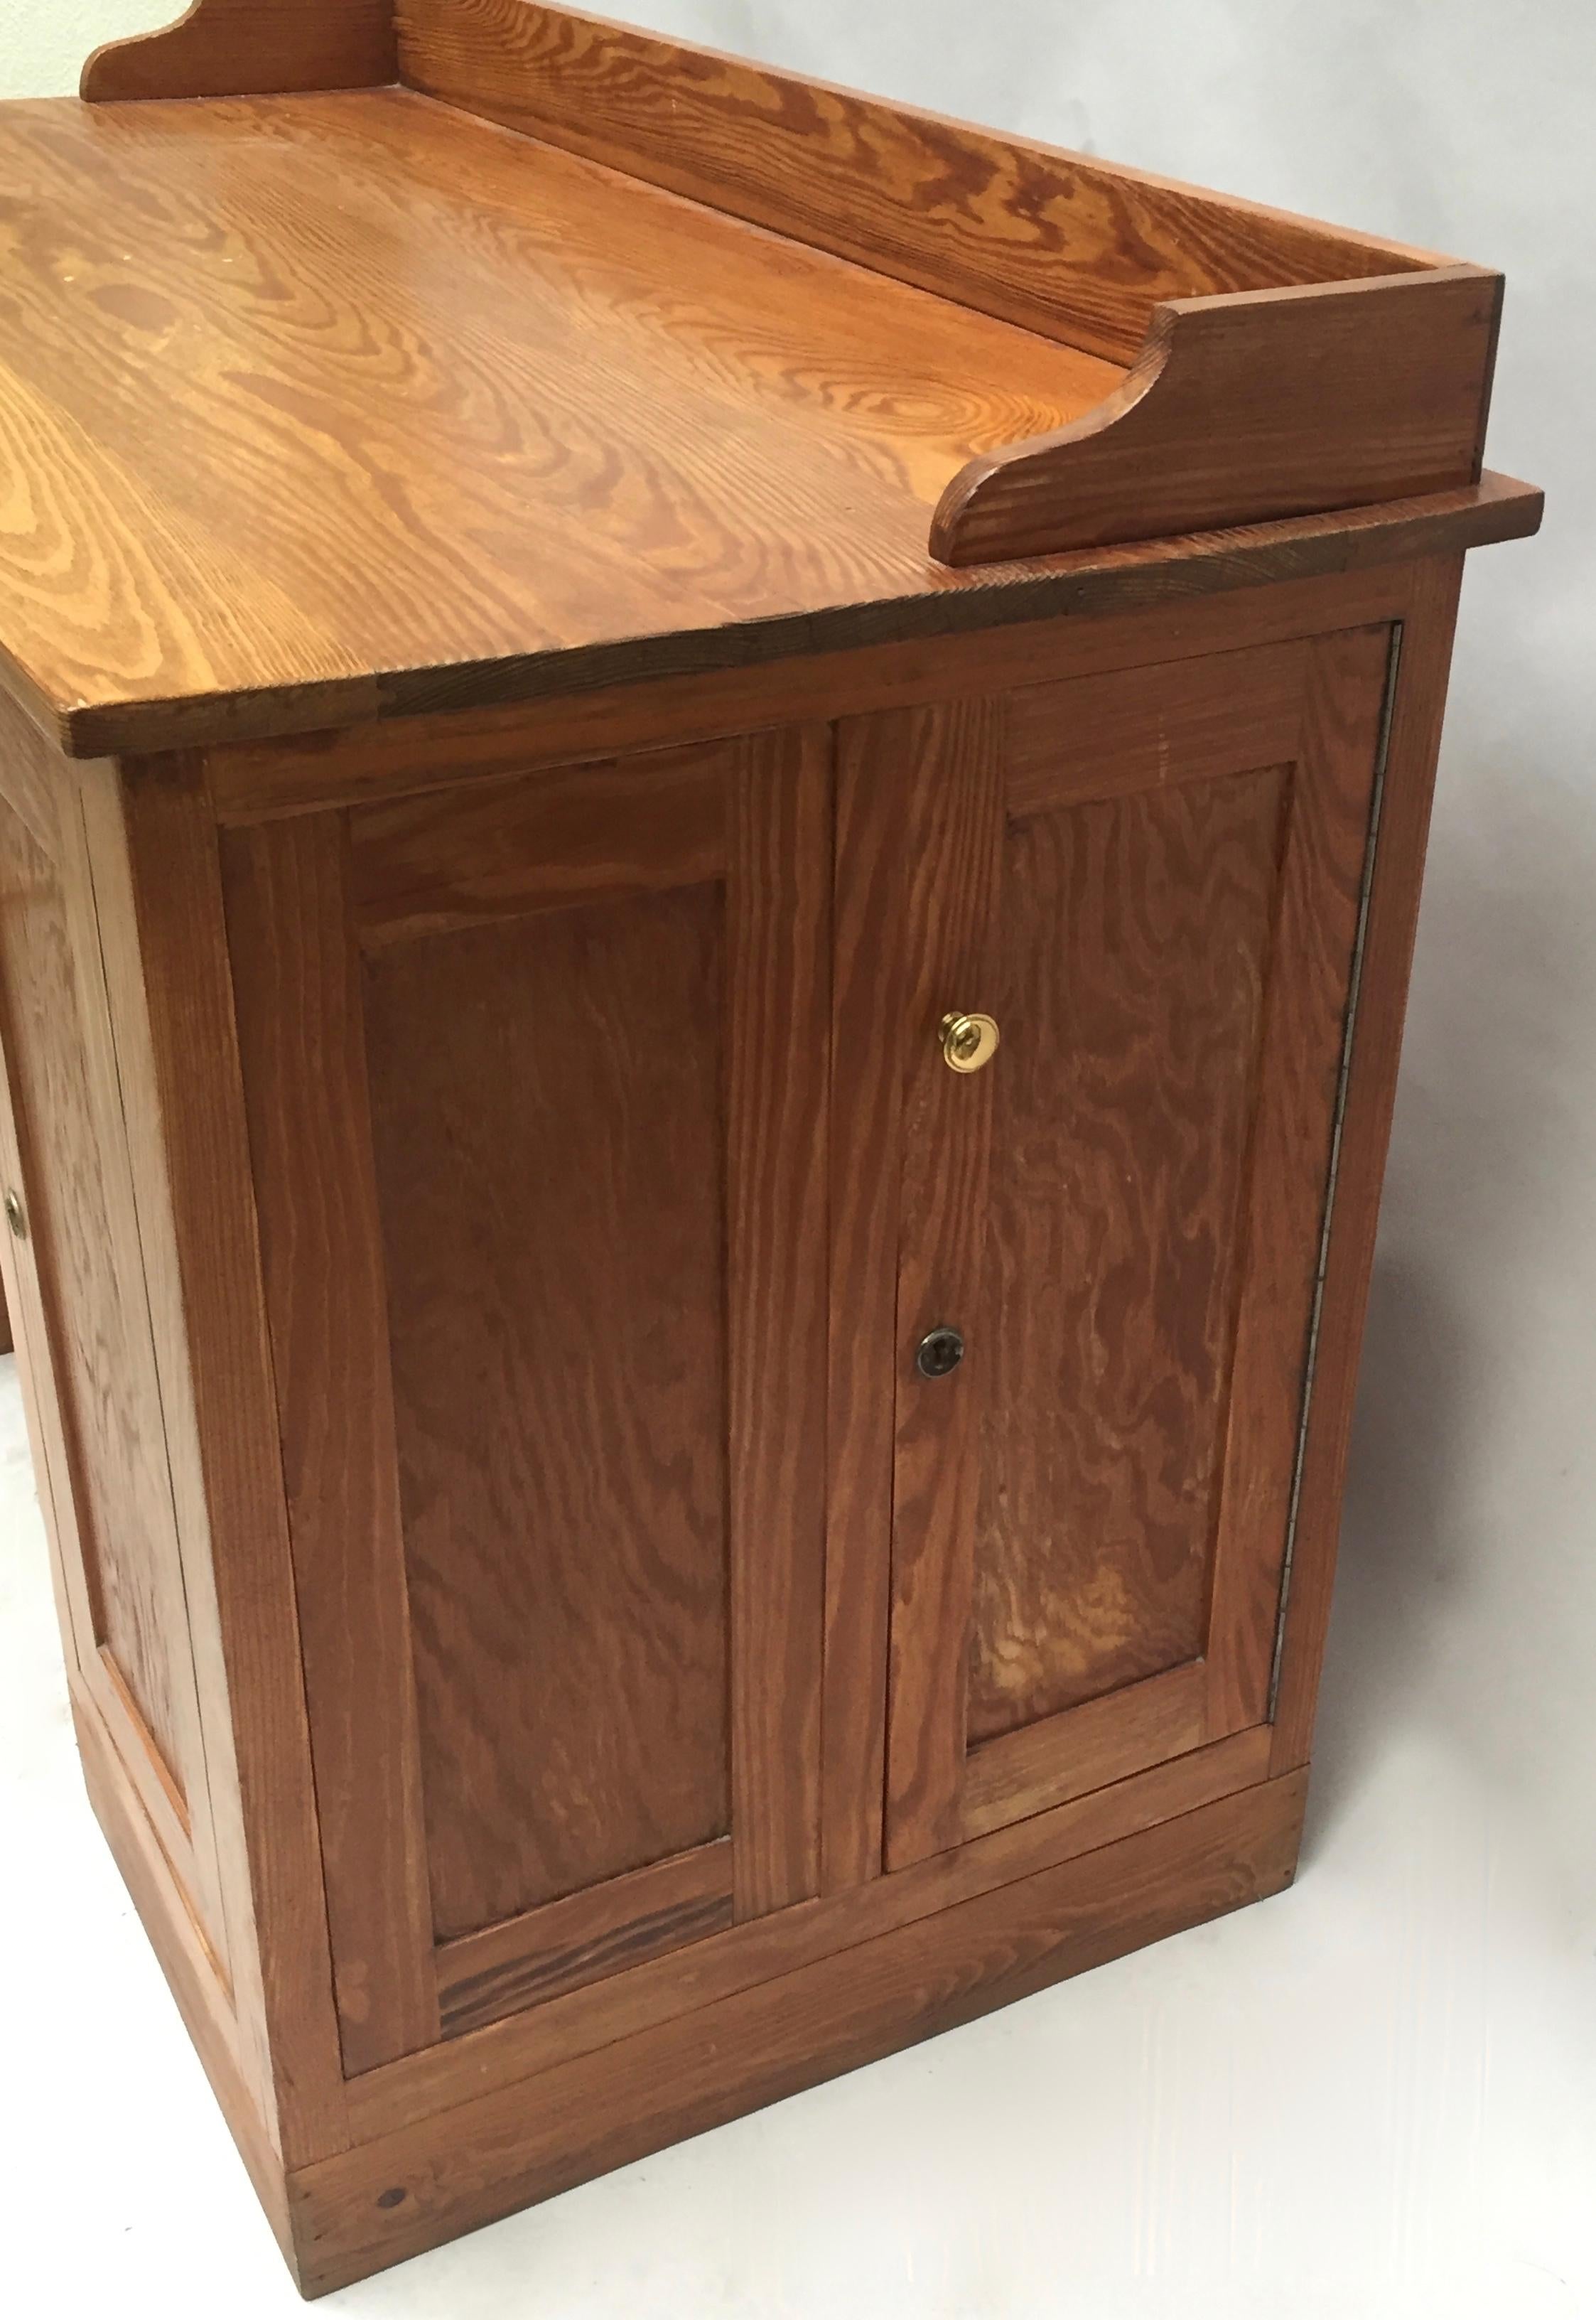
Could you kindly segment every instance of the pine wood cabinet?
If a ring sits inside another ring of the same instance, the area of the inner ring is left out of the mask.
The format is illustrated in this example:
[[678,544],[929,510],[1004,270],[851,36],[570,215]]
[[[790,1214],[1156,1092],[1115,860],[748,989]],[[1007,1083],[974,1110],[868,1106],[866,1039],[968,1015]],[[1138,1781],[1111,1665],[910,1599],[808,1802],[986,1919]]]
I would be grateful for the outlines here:
[[[20,216],[1,298],[0,962],[5,1256],[88,1789],[296,2278],[311,2294],[1287,1882],[1294,1870],[1357,1355],[1464,550],[1535,530],[1540,495],[1480,467],[1500,283],[1483,271],[804,84],[516,0],[355,0],[320,9],[205,0],[174,31],[100,54],[78,104],[0,111],[0,214]],[[131,189],[150,230],[135,253],[114,219]]]

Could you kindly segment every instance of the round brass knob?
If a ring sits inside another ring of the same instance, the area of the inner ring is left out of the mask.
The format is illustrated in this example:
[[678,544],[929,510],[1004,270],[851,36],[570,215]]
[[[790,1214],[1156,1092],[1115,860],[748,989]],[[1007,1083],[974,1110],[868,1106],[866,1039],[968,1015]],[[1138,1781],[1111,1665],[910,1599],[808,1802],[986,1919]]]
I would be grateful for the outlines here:
[[983,1068],[992,1059],[1000,1043],[999,1027],[991,1016],[978,1012],[951,1012],[942,1017],[939,1033],[944,1059],[950,1068],[959,1074],[971,1074]]

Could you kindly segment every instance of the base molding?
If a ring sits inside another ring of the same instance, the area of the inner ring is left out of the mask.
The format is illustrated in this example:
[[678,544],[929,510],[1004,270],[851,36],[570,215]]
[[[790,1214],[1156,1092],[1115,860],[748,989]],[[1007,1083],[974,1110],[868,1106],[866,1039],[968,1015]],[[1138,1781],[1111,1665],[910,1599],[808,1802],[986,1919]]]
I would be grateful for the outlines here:
[[318,2296],[692,2135],[984,2014],[1042,1988],[1282,1890],[1295,1873],[1307,1777],[1305,1770],[1266,1782],[804,1966],[794,1971],[295,2171],[288,2180],[290,2225],[302,2291]]
[[286,2170],[242,2073],[229,1996],[93,1700],[74,1682],[73,1707],[88,1794],[296,2284],[308,2297],[331,2291],[663,2148],[1283,1889],[1295,1874],[1308,1768],[1262,1780],[852,1941],[805,1956],[795,1929],[789,1966],[714,1998],[397,2125],[305,2166]]

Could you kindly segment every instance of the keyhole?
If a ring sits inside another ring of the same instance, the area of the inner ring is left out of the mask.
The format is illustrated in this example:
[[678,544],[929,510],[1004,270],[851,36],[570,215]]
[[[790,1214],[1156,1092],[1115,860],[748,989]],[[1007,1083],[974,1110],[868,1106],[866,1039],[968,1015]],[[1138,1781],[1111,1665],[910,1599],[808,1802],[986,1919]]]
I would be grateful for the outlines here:
[[958,1329],[946,1326],[938,1326],[931,1330],[922,1338],[916,1350],[916,1365],[921,1374],[928,1379],[939,1379],[951,1373],[963,1359],[965,1349],[964,1340]]

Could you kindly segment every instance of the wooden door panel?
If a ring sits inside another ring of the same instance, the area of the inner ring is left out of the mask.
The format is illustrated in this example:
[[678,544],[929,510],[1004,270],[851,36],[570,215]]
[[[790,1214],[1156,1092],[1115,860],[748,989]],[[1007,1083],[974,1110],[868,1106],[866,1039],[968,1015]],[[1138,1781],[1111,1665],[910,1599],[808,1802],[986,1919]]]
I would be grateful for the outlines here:
[[[1301,1418],[1390,638],[1380,629],[1044,687],[966,709],[962,736],[940,752],[900,714],[860,720],[844,733],[841,765],[870,767],[874,815],[902,840],[898,909],[911,973],[895,1004],[903,1023],[894,1486],[885,1860],[895,1868],[1264,1719]],[[985,1072],[960,1078],[942,1062],[935,1026],[951,1007],[996,1012],[1004,1043]],[[969,1351],[953,1376],[927,1382],[912,1366],[915,1338],[933,1319],[961,1328]]]
[[982,1333],[989,1343],[975,1548],[967,1726],[972,1745],[1202,1655],[1241,1252],[1235,1229],[1253,1114],[1288,775],[1280,768],[1184,783],[1009,822],[992,1006],[1011,1034],[991,1071],[995,1145]]
[[448,1941],[725,1835],[729,1826],[724,1234],[720,1103],[723,947],[719,893],[697,884],[639,899],[543,913],[383,948],[367,965],[366,1020],[435,1933]]
[[353,2073],[816,1890],[825,1365],[825,1138],[829,1036],[830,742],[807,730],[227,832],[224,869],[293,1535],[346,2066]]

